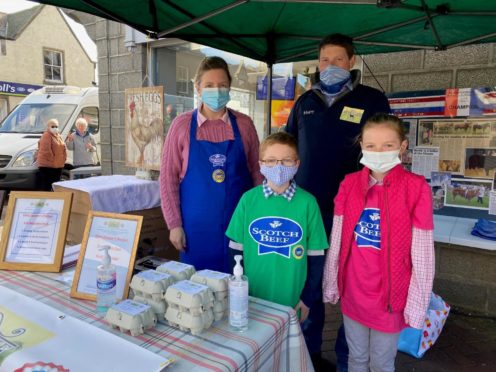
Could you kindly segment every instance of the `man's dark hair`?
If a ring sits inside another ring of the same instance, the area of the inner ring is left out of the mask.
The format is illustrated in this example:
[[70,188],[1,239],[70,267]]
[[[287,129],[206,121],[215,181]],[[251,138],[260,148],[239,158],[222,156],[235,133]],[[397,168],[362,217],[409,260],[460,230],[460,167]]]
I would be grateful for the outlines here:
[[319,44],[319,57],[320,55],[320,51],[325,47],[329,45],[333,45],[340,46],[346,49],[347,54],[350,59],[355,53],[355,49],[352,38],[348,36],[338,33],[330,34],[323,38]]

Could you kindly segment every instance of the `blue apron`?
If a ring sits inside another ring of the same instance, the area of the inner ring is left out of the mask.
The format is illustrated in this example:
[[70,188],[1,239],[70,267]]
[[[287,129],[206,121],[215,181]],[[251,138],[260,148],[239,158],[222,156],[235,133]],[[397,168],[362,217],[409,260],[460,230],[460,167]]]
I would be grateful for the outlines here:
[[180,254],[181,262],[194,265],[197,270],[208,269],[231,273],[232,269],[229,260],[228,247],[229,239],[224,235],[235,208],[243,193],[254,185],[248,169],[244,148],[235,116],[228,111],[235,139],[217,143],[196,139],[197,127],[197,110],[193,110],[190,126],[190,144],[188,165],[185,176],[180,185],[180,198],[183,227],[186,237],[186,252]]

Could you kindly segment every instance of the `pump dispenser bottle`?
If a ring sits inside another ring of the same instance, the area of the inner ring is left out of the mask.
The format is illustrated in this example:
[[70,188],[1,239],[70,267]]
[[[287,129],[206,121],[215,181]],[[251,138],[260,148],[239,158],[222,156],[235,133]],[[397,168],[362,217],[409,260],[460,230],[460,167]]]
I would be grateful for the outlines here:
[[249,286],[247,277],[243,275],[243,268],[240,262],[243,257],[240,255],[236,255],[235,258],[236,264],[233,271],[234,275],[229,278],[229,324],[235,331],[242,332],[246,331],[248,328],[248,300]]
[[106,312],[112,305],[116,303],[116,268],[111,262],[111,257],[108,250],[112,248],[108,244],[100,248],[104,253],[101,264],[97,268],[97,303],[96,307],[98,312]]

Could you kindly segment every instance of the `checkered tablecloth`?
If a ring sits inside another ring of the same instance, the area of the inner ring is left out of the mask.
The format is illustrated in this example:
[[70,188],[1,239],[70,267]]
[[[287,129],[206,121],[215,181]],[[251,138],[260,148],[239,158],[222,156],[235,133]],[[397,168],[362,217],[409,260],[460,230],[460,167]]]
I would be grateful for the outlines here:
[[153,329],[138,337],[134,337],[110,328],[103,319],[103,315],[96,314],[94,302],[75,299],[69,297],[70,289],[68,285],[54,279],[57,275],[46,273],[7,271],[0,271],[0,285],[14,290],[59,310],[66,314],[107,330],[142,347],[166,357],[176,360],[166,371],[314,371],[308,353],[294,310],[280,305],[254,298],[250,298],[249,317],[249,330],[244,333],[237,333],[230,330],[227,321],[216,322],[210,329],[197,336],[189,334],[160,323]]

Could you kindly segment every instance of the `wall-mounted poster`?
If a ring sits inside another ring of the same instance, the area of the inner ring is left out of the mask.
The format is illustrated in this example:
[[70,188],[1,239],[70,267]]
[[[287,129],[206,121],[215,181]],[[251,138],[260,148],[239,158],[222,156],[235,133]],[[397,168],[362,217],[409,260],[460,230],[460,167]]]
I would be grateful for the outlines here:
[[[438,146],[440,150],[439,155],[439,171],[450,172],[461,175],[465,175],[465,165],[470,166],[467,159],[465,149],[470,148],[476,149],[491,148],[496,148],[496,119],[492,118],[478,118],[476,119],[433,119],[419,120],[418,141],[419,145],[425,145]],[[480,177],[482,177],[482,171]]]
[[151,87],[125,89],[125,136],[126,152],[125,160],[127,166],[143,169],[159,170],[165,130],[164,126],[163,107],[164,90],[163,86]]
[[492,179],[496,173],[496,147],[494,148],[469,148],[465,149],[465,166],[464,177],[470,177]]
[[446,188],[444,205],[447,206],[476,209],[482,209],[487,210],[489,207],[489,193],[491,190],[491,180],[471,179],[452,179],[451,184]]

